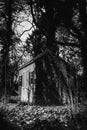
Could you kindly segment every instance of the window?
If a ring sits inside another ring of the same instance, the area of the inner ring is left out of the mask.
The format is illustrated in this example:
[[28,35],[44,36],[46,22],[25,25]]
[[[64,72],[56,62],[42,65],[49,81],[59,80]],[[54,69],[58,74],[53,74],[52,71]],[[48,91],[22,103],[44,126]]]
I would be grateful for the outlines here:
[[19,86],[22,86],[22,76],[19,76]]
[[34,72],[31,72],[31,84],[34,84]]
[[34,70],[33,72],[29,72],[29,85],[34,84]]
[[31,84],[30,79],[30,71],[29,74],[29,86]]

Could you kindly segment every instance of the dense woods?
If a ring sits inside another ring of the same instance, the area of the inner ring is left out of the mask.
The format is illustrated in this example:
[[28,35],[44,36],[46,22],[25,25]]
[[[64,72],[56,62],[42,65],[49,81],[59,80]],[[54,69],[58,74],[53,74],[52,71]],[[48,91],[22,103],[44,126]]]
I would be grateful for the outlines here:
[[[71,130],[75,129],[78,130],[82,129],[86,129],[87,111],[87,49],[87,0],[25,0],[0,0],[0,114],[3,118],[5,117],[9,120],[19,125],[19,129],[36,129],[35,126],[39,129],[53,129],[53,127],[56,129],[67,129]],[[21,102],[18,102],[19,78],[19,69],[21,65],[29,61],[29,56],[30,54],[33,58],[30,63],[35,63],[35,72],[36,76],[35,83],[35,92],[33,96],[35,101],[33,105],[32,104],[28,104],[24,106]],[[11,103],[9,107],[9,102],[17,102],[12,104]],[[9,129],[9,122],[6,121],[7,125]],[[3,122],[2,118],[0,118],[0,122]],[[12,125],[12,128],[16,129],[14,125]],[[0,126],[2,130],[3,127]]]
[[[0,64],[0,90],[1,96],[11,94],[12,91],[17,89],[18,85],[17,86],[18,80],[17,81],[18,71],[18,67],[23,61],[23,56],[27,53],[31,53],[33,58],[37,57],[42,54],[43,55],[35,60],[36,70],[36,84],[35,99],[37,104],[47,104],[54,103],[63,104],[65,99],[66,98],[70,99],[64,103],[75,103],[75,101],[79,96],[79,100],[81,95],[87,95],[86,91],[87,83],[87,62],[86,64],[87,58],[86,54],[87,50],[86,44],[87,40],[86,20],[87,22],[86,5],[86,0],[79,1],[69,0],[49,1],[44,0],[40,1],[34,0],[22,0],[24,1],[18,0],[19,1],[13,0],[2,0],[0,3],[0,13],[1,17],[0,26]],[[18,32],[17,27],[20,26],[21,28],[21,23],[25,21],[30,22],[31,26],[24,30],[20,33],[20,28]],[[21,39],[22,35],[31,30],[33,31],[28,35],[24,45]],[[20,13],[24,13],[25,16],[21,18]]]

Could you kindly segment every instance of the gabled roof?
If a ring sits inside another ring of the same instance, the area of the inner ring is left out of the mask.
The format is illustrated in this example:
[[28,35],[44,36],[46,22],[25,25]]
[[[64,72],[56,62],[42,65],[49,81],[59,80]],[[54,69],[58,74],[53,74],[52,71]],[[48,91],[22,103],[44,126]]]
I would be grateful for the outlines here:
[[36,60],[40,59],[41,57],[45,55],[45,53],[43,52],[41,53],[37,56],[31,60],[24,64],[19,67],[19,70],[23,69],[23,68],[28,66],[29,65],[33,64]]
[[[47,51],[41,53],[40,54],[31,60],[19,67],[19,71],[20,70],[32,64],[37,60],[41,58],[45,55]],[[59,61],[62,61],[66,66],[67,72],[72,73],[73,76],[75,73],[75,67],[64,60],[63,58],[59,57]]]

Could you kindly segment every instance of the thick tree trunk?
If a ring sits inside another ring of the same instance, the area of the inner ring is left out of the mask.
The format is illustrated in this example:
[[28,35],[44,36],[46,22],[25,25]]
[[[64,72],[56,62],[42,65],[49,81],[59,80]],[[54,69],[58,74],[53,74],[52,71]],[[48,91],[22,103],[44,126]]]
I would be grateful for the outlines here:
[[84,75],[83,80],[84,84],[83,82],[84,86],[83,91],[86,92],[86,98],[87,96],[87,15],[86,2],[87,4],[86,0],[83,0],[79,2],[80,10],[80,17],[82,25],[82,30],[83,32],[81,40],[81,51],[83,64],[84,70]]

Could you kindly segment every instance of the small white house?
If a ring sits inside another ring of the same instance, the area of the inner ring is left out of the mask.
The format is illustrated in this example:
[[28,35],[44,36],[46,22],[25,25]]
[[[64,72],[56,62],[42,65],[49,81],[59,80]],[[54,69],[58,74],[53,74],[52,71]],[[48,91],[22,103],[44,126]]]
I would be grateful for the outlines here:
[[[39,58],[44,55],[42,54],[36,57],[32,60],[30,58],[30,61],[23,65],[19,68],[19,97],[21,102],[28,103],[30,104],[35,103],[35,99],[34,97],[36,88],[35,79],[36,81],[35,65],[35,60],[39,59]],[[75,68],[66,62],[61,58],[59,58],[59,62],[58,66],[59,68],[58,83],[57,90],[59,94],[59,98],[60,96],[62,101],[65,105],[65,103],[70,103],[70,101],[73,105],[74,100],[72,99],[74,99],[76,94],[74,90],[77,86],[76,85],[76,78],[75,74],[76,74]],[[53,98],[50,98],[50,103],[52,99]],[[45,99],[47,99],[46,96]],[[52,94],[52,91],[51,92]]]
[[34,102],[34,98],[35,88],[35,81],[36,77],[35,72],[35,65],[33,62],[32,64],[29,62],[25,63],[27,64],[22,65],[19,69],[19,97],[21,102],[23,102],[30,103],[30,104]]

